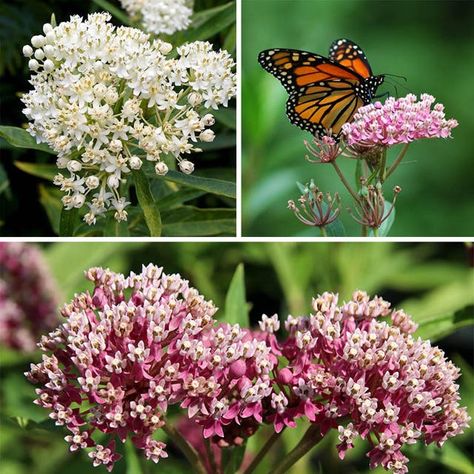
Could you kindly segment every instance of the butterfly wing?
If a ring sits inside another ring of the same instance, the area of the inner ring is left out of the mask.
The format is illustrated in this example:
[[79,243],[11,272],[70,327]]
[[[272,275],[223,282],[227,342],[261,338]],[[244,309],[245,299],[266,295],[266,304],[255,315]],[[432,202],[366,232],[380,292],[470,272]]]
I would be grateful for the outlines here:
[[291,122],[295,125],[314,134],[325,135],[330,128],[334,136],[338,135],[343,124],[351,119],[355,111],[363,102],[356,96],[355,87],[364,79],[358,73],[347,68],[343,65],[337,64],[325,57],[304,51],[283,49],[273,49],[260,52],[259,61],[263,68],[279,79],[290,94],[287,104],[287,114]]
[[334,41],[329,48],[329,58],[333,61],[353,71],[363,78],[367,78],[373,75],[370,65],[365,54],[357,44],[347,39],[342,38]]

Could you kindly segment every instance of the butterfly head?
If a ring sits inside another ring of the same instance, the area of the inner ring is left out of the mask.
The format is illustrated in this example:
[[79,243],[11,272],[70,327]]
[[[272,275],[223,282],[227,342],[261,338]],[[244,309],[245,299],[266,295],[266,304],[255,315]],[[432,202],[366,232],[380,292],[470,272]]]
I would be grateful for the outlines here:
[[365,103],[363,104],[369,104],[375,96],[378,88],[384,81],[385,77],[384,75],[379,75],[375,76],[371,76],[367,78],[357,86],[355,88],[356,95]]

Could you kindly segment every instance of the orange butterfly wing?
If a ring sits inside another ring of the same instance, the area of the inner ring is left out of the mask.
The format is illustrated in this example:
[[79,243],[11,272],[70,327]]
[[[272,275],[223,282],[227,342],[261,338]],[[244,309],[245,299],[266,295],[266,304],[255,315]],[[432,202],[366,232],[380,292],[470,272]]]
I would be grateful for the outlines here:
[[370,65],[362,49],[355,43],[347,39],[342,38],[334,41],[329,48],[329,59],[355,72],[365,79],[373,75]]

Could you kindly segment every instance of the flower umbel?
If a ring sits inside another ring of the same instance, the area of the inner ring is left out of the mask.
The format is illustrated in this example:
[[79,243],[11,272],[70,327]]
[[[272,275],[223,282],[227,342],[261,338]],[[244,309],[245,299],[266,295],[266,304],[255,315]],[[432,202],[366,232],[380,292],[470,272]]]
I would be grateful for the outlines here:
[[174,157],[184,172],[191,173],[195,165],[182,157],[200,150],[197,143],[213,141],[214,135],[210,128],[214,123],[214,117],[207,110],[227,105],[236,92],[236,79],[232,70],[235,64],[230,55],[224,51],[215,52],[209,42],[196,42],[183,45],[176,50],[176,57],[169,57],[173,46],[133,28],[112,26],[108,13],[94,13],[85,20],[77,15],[55,27],[48,24],[44,25],[44,34],[32,37],[32,47],[24,47],[24,54],[30,58],[29,66],[33,73],[30,82],[34,88],[21,98],[25,106],[24,113],[30,120],[28,131],[40,142],[45,142],[58,154],[57,165],[61,171],[53,181],[64,192],[63,203],[66,209],[79,208],[86,204],[90,209],[83,219],[90,225],[95,224],[97,218],[111,209],[118,221],[127,219],[126,207],[130,204],[122,194],[131,171],[141,169],[144,160],[154,162],[156,174],[165,175],[169,168],[164,162],[165,157]]
[[328,192],[325,196],[319,189],[311,179],[310,184],[305,186],[302,194],[298,200],[299,206],[292,200],[288,201],[288,207],[302,223],[309,226],[324,227],[335,221],[339,213],[339,204],[340,200],[337,192],[332,196]]
[[342,128],[345,141],[351,146],[356,145],[365,146],[389,146],[401,143],[407,143],[424,138],[449,138],[452,129],[459,125],[455,119],[446,120],[443,105],[438,103],[433,106],[435,98],[428,94],[422,94],[419,101],[414,94],[409,94],[405,97],[397,99],[390,96],[384,104],[377,102],[359,108],[351,122],[344,124]]
[[328,163],[333,161],[342,153],[342,149],[339,143],[331,136],[325,136],[320,138],[316,135],[313,139],[312,143],[305,140],[304,143],[308,151],[315,159],[313,159],[307,155],[305,156],[306,160],[312,163]]

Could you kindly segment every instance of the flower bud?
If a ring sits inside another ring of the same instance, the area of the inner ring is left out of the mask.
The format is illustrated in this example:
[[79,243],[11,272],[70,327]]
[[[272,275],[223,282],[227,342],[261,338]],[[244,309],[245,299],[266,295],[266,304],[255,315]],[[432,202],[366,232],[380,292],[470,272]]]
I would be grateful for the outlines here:
[[99,178],[96,176],[92,175],[88,177],[85,182],[86,186],[90,189],[95,189],[99,186],[100,182]]
[[292,381],[293,377],[293,374],[291,370],[287,368],[283,368],[279,371],[278,376],[278,381],[282,383],[283,384],[288,384]]
[[114,153],[116,153],[122,151],[123,147],[121,140],[115,139],[113,140],[111,140],[109,144],[109,149]]
[[142,160],[137,156],[131,156],[129,159],[129,164],[132,169],[137,170],[141,168],[142,164]]
[[53,30],[53,28],[51,24],[47,23],[46,22],[43,26],[43,31],[45,35],[49,32]]
[[54,30],[47,32],[46,35],[46,40],[48,43],[52,43],[56,38],[56,36]]
[[242,377],[246,373],[247,369],[247,366],[244,360],[240,359],[238,359],[233,362],[230,366],[229,371],[230,376],[234,379],[238,379]]
[[44,51],[40,48],[36,50],[34,54],[34,57],[39,60],[43,60],[45,56],[45,55]]
[[200,133],[199,137],[201,141],[206,142],[211,142],[214,140],[215,136],[214,132],[210,129],[207,129]]
[[118,188],[120,184],[120,181],[118,177],[114,174],[115,175],[110,175],[107,179],[107,183],[110,188]]
[[82,165],[79,161],[73,160],[72,160],[67,163],[67,168],[71,173],[75,173],[80,171],[82,169]]
[[51,57],[54,55],[55,51],[55,49],[53,45],[47,44],[43,49],[46,57]]
[[40,35],[36,35],[31,38],[31,43],[33,47],[37,48],[41,48],[46,43],[46,39],[44,36]]
[[110,89],[106,92],[105,97],[105,101],[110,105],[112,105],[116,103],[119,97],[117,91],[113,89]]
[[27,57],[31,57],[33,54],[33,48],[29,45],[25,45],[22,50],[24,56]]
[[191,92],[188,97],[188,103],[193,107],[194,107],[202,103],[202,95],[197,92]]
[[53,71],[54,69],[54,63],[49,59],[48,59],[44,62],[43,66],[45,71],[48,72],[48,73]]
[[201,124],[206,127],[207,127],[211,126],[215,124],[215,119],[213,115],[211,114],[206,114],[201,120]]
[[194,164],[188,160],[183,160],[179,162],[179,167],[181,171],[185,174],[191,174],[194,170]]
[[172,44],[166,42],[162,42],[161,46],[160,44],[159,50],[162,54],[166,55],[170,53],[171,52],[173,48]]
[[163,176],[167,174],[168,172],[168,167],[165,163],[160,161],[155,166],[155,171],[157,175]]
[[39,64],[37,60],[35,59],[31,59],[30,61],[29,59],[28,65],[29,69],[33,71],[37,71],[39,67]]
[[82,194],[75,194],[72,196],[72,200],[71,203],[73,207],[78,208],[82,207],[85,201],[85,196]]

